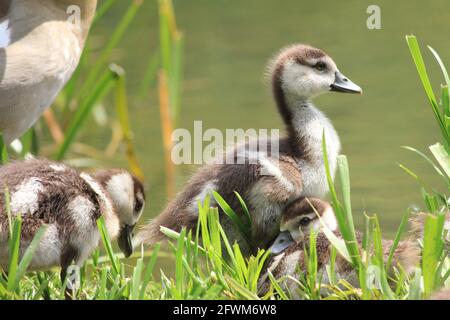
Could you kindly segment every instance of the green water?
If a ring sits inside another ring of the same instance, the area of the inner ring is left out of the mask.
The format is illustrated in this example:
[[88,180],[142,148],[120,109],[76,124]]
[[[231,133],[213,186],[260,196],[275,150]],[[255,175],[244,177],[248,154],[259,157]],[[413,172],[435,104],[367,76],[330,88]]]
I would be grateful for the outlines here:
[[[414,32],[422,43],[432,45],[450,65],[450,48],[448,41],[450,6],[448,1],[340,1],[182,0],[174,1],[179,28],[184,31],[186,41],[184,62],[185,68],[182,95],[182,112],[179,127],[193,129],[193,120],[203,120],[203,128],[281,128],[282,123],[276,111],[269,91],[263,80],[266,61],[280,48],[293,42],[305,42],[324,49],[334,58],[341,71],[364,89],[363,96],[328,94],[318,98],[315,102],[332,120],[341,138],[344,153],[348,156],[351,172],[352,192],[355,220],[361,226],[363,212],[380,214],[383,230],[388,234],[392,234],[406,208],[413,204],[421,205],[420,186],[397,166],[400,162],[415,170],[428,183],[437,188],[443,187],[430,167],[416,155],[402,149],[402,145],[414,146],[422,150],[439,139],[437,128],[408,51],[404,36]],[[166,204],[164,167],[156,91],[152,89],[144,101],[137,99],[137,92],[149,57],[158,47],[158,21],[155,1],[146,1],[138,17],[114,54],[114,61],[125,67],[132,105],[131,117],[138,154],[146,174],[149,203],[146,210],[146,218],[156,215]],[[92,34],[94,41],[100,46],[123,12],[128,1],[123,1]],[[374,3],[381,7],[382,30],[368,30],[366,26],[367,6]],[[93,125],[82,138],[100,147],[107,136],[103,129],[95,129]],[[424,54],[437,89],[442,80],[437,66],[429,53]],[[181,165],[178,169],[178,188],[182,186],[195,167]],[[109,165],[125,165],[125,159],[119,157]]]

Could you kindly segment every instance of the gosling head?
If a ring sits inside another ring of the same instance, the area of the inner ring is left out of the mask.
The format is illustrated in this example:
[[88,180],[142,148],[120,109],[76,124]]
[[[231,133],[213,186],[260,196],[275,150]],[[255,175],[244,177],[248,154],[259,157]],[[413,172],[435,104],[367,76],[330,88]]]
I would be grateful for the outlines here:
[[308,99],[330,91],[334,91],[348,93],[362,93],[362,89],[357,85],[351,81],[341,73],[333,60],[322,50],[303,44],[295,44],[281,50],[271,64],[270,71],[275,89],[280,90],[287,96],[295,98]]
[[133,175],[127,171],[118,169],[116,170],[102,170],[95,173],[94,176],[102,185],[112,200],[120,225],[120,230],[118,238],[119,247],[127,258],[129,256],[133,253],[132,241],[133,231],[143,212],[145,203],[145,196],[143,184]]
[[282,215],[280,226],[280,233],[270,248],[272,254],[278,254],[285,250],[289,246],[294,243],[298,243],[305,239],[309,236],[310,230],[320,231],[324,225],[333,232],[337,230],[337,221],[333,209],[328,203],[316,198],[303,198],[294,202],[286,208]]

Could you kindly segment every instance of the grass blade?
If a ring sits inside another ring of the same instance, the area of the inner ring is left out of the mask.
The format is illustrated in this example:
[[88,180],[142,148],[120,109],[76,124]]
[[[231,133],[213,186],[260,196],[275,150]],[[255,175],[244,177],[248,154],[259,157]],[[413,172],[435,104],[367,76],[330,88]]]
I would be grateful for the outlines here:
[[434,114],[437,121],[443,137],[447,148],[449,147],[450,143],[450,138],[448,133],[446,129],[444,121],[433,91],[422,56],[420,50],[417,40],[415,36],[406,36],[406,40],[408,44],[411,54],[421,81],[426,93]]
[[104,217],[100,217],[97,221],[97,225],[100,232],[101,238],[104,246],[106,250],[113,269],[113,275],[119,275],[120,273],[120,266],[115,256],[110,239],[108,234],[107,231],[105,222]]
[[124,141],[126,145],[126,153],[128,161],[129,166],[131,170],[139,179],[144,180],[144,174],[142,169],[139,163],[135,150],[132,136],[133,136],[130,123],[129,116],[129,111],[125,77],[124,70],[116,72],[117,76],[116,89],[115,93],[116,110],[121,127],[122,132]]
[[7,146],[4,141],[3,136],[0,132],[0,165],[8,163],[8,155]]
[[12,235],[9,240],[9,258],[8,277],[8,281],[7,288],[9,292],[16,292],[18,288],[16,283],[18,267],[19,260],[20,254],[20,239],[21,233],[22,219],[20,215],[14,218],[12,230]]
[[94,107],[112,87],[118,76],[115,70],[110,68],[104,74],[101,79],[98,83],[94,88],[91,93],[79,107],[73,117],[66,131],[65,138],[56,155],[56,160],[62,160],[68,151],[70,147],[74,141],[77,134],[91,112]]
[[26,272],[28,267],[32,260],[34,254],[39,244],[47,229],[47,225],[42,225],[38,230],[35,235],[33,239],[26,250],[18,266],[15,281],[16,281],[15,286],[17,287],[19,286],[19,282],[22,278]]
[[402,236],[405,231],[408,224],[410,213],[408,210],[403,216],[399,227],[397,230],[393,243],[390,249],[388,258],[386,264],[386,270],[390,270],[390,267],[392,262],[393,256]]

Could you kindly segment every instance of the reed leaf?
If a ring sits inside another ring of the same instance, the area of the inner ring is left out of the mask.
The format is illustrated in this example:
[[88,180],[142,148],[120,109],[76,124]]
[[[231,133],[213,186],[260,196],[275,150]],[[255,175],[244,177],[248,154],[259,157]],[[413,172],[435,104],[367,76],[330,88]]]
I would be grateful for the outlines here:
[[132,172],[142,181],[145,179],[144,174],[142,168],[139,163],[138,158],[135,151],[133,140],[133,134],[131,128],[129,117],[129,111],[127,93],[126,87],[125,74],[123,70],[118,69],[116,72],[117,76],[116,88],[115,92],[116,112],[120,123],[124,141],[126,146],[126,154],[129,166]]
[[103,75],[100,80],[87,97],[80,105],[74,115],[66,131],[64,140],[55,156],[56,160],[62,160],[65,156],[80,130],[83,125],[91,113],[91,112],[94,107],[108,92],[113,86],[118,77],[117,68],[111,67]]
[[82,96],[86,94],[101,78],[102,72],[107,64],[113,50],[124,36],[131,23],[132,23],[141,6],[143,2],[142,0],[132,0],[127,10],[120,21],[117,26],[114,30],[108,42],[102,51],[100,56],[91,70],[83,83],[83,85],[79,91]]
[[437,121],[446,145],[447,149],[450,143],[450,137],[445,125],[442,115],[442,113],[436,100],[427,72],[417,40],[415,36],[410,35],[405,37],[410,50],[412,57],[417,69],[420,78],[422,83],[433,111],[433,113]]
[[120,265],[118,261],[115,256],[109,236],[107,231],[105,222],[104,217],[100,217],[97,221],[97,225],[101,236],[102,241],[110,261],[113,271],[113,275],[116,276],[120,274]]

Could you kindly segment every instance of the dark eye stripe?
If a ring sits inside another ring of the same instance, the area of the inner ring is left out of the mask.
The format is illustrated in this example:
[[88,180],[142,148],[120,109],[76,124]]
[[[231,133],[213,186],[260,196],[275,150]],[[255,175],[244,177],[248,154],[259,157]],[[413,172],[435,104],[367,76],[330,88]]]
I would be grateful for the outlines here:
[[312,220],[308,217],[305,217],[301,218],[299,222],[300,224],[300,225],[304,226],[308,225],[311,221]]

